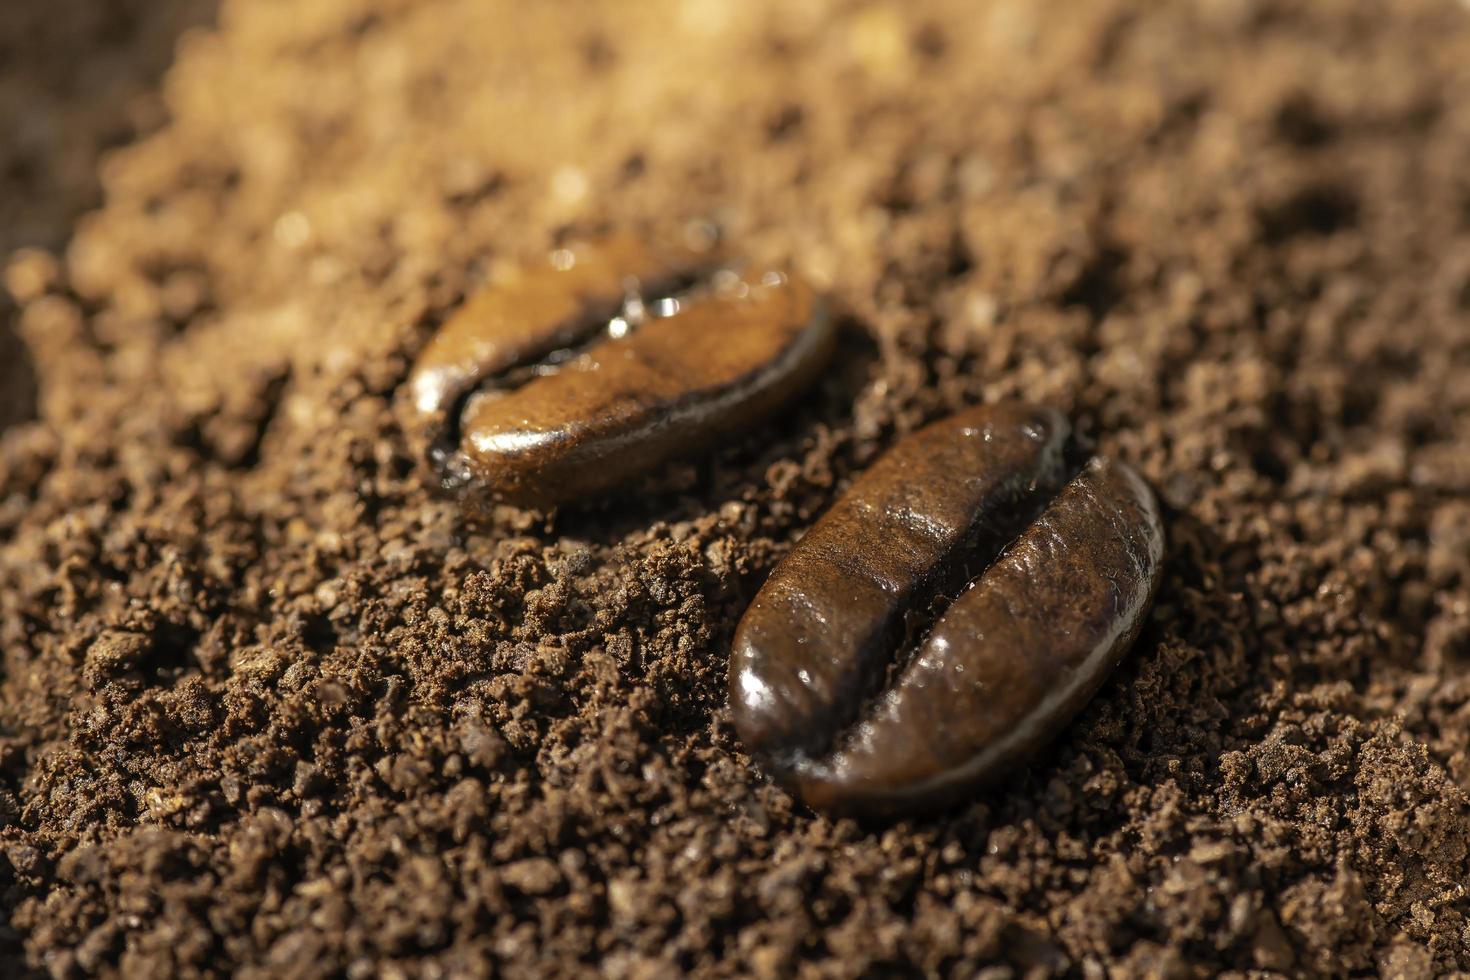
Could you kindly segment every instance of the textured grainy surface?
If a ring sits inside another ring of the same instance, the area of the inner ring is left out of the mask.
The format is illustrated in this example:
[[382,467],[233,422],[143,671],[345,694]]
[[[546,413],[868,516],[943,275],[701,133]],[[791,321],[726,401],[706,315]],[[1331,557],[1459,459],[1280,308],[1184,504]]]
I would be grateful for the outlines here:
[[[79,225],[54,283],[29,258],[16,322],[40,378],[39,418],[0,437],[0,884],[5,964],[57,974],[321,976],[577,973],[595,959],[612,975],[903,972],[1201,976],[1252,971],[1428,977],[1470,965],[1470,250],[1470,15],[1461,4],[1208,0],[1198,3],[583,3],[573,15],[521,2],[226,2],[218,33],[189,39],[165,88],[174,121],[106,165],[104,207]],[[1166,505],[1170,550],[1155,613],[1132,656],[1055,746],[1011,782],[942,818],[875,829],[809,815],[747,765],[727,723],[724,680],[733,623],[774,563],[849,480],[900,434],[961,404],[1016,395],[1058,406],[1151,480]],[[567,231],[672,229],[709,217],[753,260],[791,264],[828,289],[843,315],[843,351],[819,388],[776,424],[595,508],[536,518],[508,510],[474,534],[420,486],[390,408],[408,365],[436,324],[495,264],[538,255]]]

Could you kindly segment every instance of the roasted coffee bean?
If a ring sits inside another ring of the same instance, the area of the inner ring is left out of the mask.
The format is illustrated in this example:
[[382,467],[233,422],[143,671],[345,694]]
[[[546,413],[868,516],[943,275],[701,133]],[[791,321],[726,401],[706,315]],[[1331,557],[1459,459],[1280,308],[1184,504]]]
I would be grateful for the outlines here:
[[551,262],[474,296],[436,333],[419,358],[408,384],[412,406],[438,476],[447,488],[462,491],[471,499],[544,507],[602,492],[675,456],[691,454],[766,418],[813,380],[833,348],[833,331],[823,305],[810,288],[794,277],[772,272],[740,276],[726,270],[709,275],[704,286],[678,296],[669,295],[707,269],[692,255],[661,252],[624,237],[553,254]]
[[[1099,458],[1071,466],[1068,422],[1055,412],[1015,403],[971,409],[918,431],[882,456],[803,537],[770,576],[739,624],[732,651],[730,694],[736,729],[749,749],[812,807],[880,816],[943,805],[997,777],[1052,738],[1087,702],[1133,642],[1153,598],[1163,549],[1163,530],[1150,490],[1128,467]],[[932,611],[953,597],[930,626]]]

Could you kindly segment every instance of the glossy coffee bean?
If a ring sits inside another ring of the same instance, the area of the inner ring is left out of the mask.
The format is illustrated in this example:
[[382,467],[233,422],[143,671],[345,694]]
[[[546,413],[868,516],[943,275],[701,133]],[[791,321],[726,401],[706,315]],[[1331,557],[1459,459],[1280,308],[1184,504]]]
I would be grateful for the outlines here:
[[1135,639],[1158,583],[1164,535],[1152,493],[1128,467],[1095,457],[1079,468],[1068,464],[1070,425],[1055,412],[1012,402],[967,410],[904,439],[875,463],[801,539],[759,592],[737,628],[731,662],[731,703],[738,732],[749,749],[813,808],[883,816],[943,805],[996,778],[1054,737],[1089,700]]
[[672,458],[699,451],[768,417],[813,380],[833,348],[833,331],[823,305],[808,286],[793,277],[770,272],[742,277],[724,271],[679,297],[670,295],[706,269],[690,254],[661,252],[633,239],[620,238],[553,254],[552,259],[474,297],[444,324],[423,351],[408,382],[411,405],[441,481],[474,499],[544,507],[605,491]]

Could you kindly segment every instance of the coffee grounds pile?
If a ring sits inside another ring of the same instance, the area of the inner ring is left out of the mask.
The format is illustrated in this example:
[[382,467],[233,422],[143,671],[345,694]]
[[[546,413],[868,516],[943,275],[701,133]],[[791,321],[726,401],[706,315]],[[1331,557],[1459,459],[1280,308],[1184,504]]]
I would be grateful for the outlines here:
[[[187,36],[163,89],[171,121],[103,166],[104,206],[81,221],[63,252],[20,254],[5,271],[27,360],[6,359],[5,391],[35,381],[35,406],[0,418],[0,974],[285,977],[580,975],[596,963],[610,976],[912,974],[1105,977],[1371,973],[1416,978],[1470,969],[1470,104],[1470,10],[1458,2],[1012,0],[893,3],[226,0],[216,31]],[[1004,784],[943,815],[875,826],[813,815],[764,778],[733,736],[726,707],[727,647],[739,614],[775,563],[850,480],[900,435],[961,406],[1008,396],[1054,405],[1154,484],[1165,507],[1170,550],[1159,600],[1134,652],[1060,741]],[[508,266],[606,229],[672,234],[715,227],[731,253],[797,268],[832,295],[843,346],[820,384],[775,422],[603,500],[546,514],[503,508],[474,527],[425,486],[396,396],[416,351],[464,297]]]

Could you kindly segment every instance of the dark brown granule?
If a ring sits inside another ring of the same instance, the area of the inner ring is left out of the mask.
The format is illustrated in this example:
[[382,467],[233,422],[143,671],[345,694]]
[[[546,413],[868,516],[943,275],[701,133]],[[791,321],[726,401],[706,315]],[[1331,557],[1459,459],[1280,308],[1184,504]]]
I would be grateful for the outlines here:
[[[477,0],[226,1],[216,33],[188,35],[164,89],[172,121],[103,166],[104,207],[78,224],[54,281],[26,289],[11,318],[39,381],[39,421],[9,425],[0,445],[0,973],[242,977],[580,975],[596,960],[610,976],[938,973],[983,976],[1447,975],[1470,961],[1470,169],[1470,11],[1450,0],[1364,5],[1335,0],[814,3],[740,2],[531,4]],[[1126,663],[1062,739],[1012,782],[941,818],[875,829],[809,815],[759,776],[733,739],[723,699],[730,631],[766,573],[844,485],[897,436],[959,406],[1006,396],[1054,405],[1152,482],[1166,506],[1170,552],[1153,618]],[[526,260],[574,233],[674,229],[711,219],[740,254],[805,273],[843,310],[844,349],[822,385],[783,418],[713,458],[678,465],[604,505],[547,516],[507,510],[475,530],[421,484],[391,412],[397,387],[433,326],[500,263]]]

